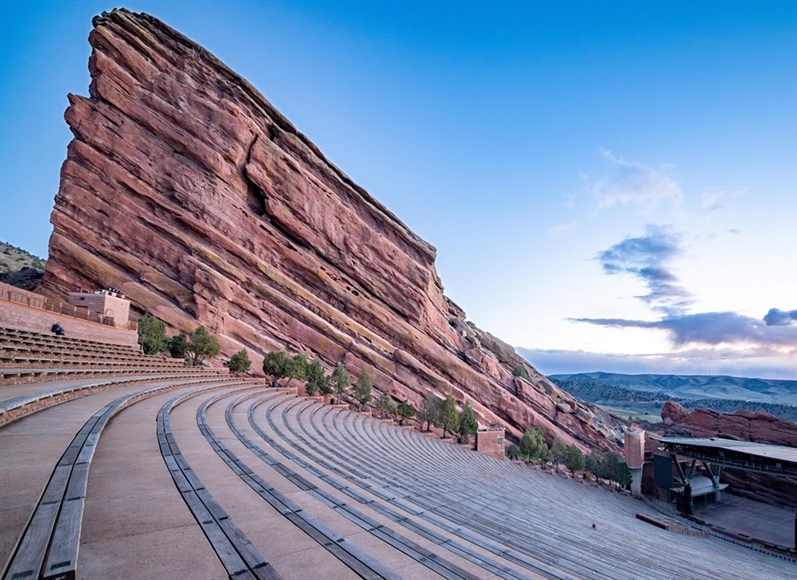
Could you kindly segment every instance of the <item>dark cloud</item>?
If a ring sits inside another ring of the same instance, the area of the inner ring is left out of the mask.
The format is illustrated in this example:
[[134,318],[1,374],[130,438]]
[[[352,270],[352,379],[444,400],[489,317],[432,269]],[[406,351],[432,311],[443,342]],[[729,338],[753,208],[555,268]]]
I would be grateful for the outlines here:
[[[786,323],[765,323],[766,316],[764,321],[730,312],[714,312],[668,316],[656,321],[645,321],[613,318],[605,319],[581,318],[570,320],[602,326],[625,328],[651,328],[669,331],[672,342],[677,345],[692,344],[702,344],[715,346],[721,344],[744,344],[777,347],[792,347],[797,349],[797,326]],[[796,312],[784,313],[789,316]],[[767,316],[773,313],[771,309]]]
[[764,317],[763,320],[767,326],[785,326],[797,322],[797,310],[787,311],[783,311],[772,307]]
[[679,280],[668,267],[670,261],[682,253],[677,236],[665,228],[649,225],[645,236],[626,239],[599,253],[598,258],[606,274],[631,274],[644,281],[650,291],[647,295],[639,297],[657,311],[669,316],[681,314],[691,302],[691,294],[678,284]]

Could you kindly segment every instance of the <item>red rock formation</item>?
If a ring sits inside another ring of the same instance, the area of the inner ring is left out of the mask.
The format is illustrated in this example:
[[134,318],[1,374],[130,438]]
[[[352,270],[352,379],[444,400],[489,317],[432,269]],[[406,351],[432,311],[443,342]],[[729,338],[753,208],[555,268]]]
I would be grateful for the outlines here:
[[513,378],[511,370],[523,362],[514,349],[465,321],[465,313],[445,297],[434,265],[437,251],[325,158],[322,153],[250,85],[198,45],[148,15],[116,10],[96,18],[89,40],[92,46],[90,98],[71,95],[65,117],[73,132],[51,221],[54,225],[45,277],[45,292],[59,295],[76,288],[119,287],[138,309],[163,319],[172,329],[187,332],[202,323],[219,336],[228,355],[245,346],[252,351],[255,367],[259,366],[258,353],[286,348],[320,358],[329,368],[341,361],[356,376],[367,365],[378,388],[417,404],[431,390],[471,401],[482,422],[504,424],[510,436],[519,437],[525,429],[538,424],[550,437],[606,449],[619,439],[617,427],[594,407],[571,398],[529,366],[530,381]]
[[732,413],[720,413],[706,409],[697,409],[691,413],[679,404],[669,401],[662,408],[662,418],[667,428],[666,435],[686,435],[692,437],[718,437],[736,440],[787,446],[797,448],[797,424],[760,411],[739,410]]

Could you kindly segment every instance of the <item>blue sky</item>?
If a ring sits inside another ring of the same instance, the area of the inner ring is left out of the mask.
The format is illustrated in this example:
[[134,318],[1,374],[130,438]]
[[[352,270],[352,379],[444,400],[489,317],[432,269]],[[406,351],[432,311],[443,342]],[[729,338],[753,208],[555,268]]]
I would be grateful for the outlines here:
[[[438,249],[438,270],[448,293],[476,324],[519,348],[543,373],[585,371],[702,373],[797,379],[797,2],[272,2],[129,2],[127,8],[152,14],[206,47],[254,85],[334,162]],[[0,239],[44,256],[50,232],[49,216],[70,134],[63,120],[67,92],[87,95],[90,18],[114,6],[103,2],[2,2],[0,10]]]

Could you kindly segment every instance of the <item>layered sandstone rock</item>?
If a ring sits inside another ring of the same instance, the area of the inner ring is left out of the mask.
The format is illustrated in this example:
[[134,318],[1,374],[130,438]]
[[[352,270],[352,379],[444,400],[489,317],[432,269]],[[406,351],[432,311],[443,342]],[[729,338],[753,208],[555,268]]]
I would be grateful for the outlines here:
[[760,411],[739,410],[732,413],[720,413],[707,409],[697,409],[691,413],[679,404],[669,401],[663,405],[661,416],[666,426],[666,435],[684,435],[692,437],[718,437],[742,441],[748,441],[793,447],[797,447],[797,424]]
[[463,311],[445,297],[435,269],[436,251],[333,164],[255,89],[199,46],[148,15],[116,10],[96,18],[89,40],[92,46],[90,99],[70,94],[66,119],[73,133],[56,200],[44,291],[58,295],[74,289],[112,286],[123,290],[138,310],[162,318],[173,330],[189,332],[201,323],[220,336],[226,355],[246,346],[254,355],[285,348],[319,358],[330,368],[341,361],[355,376],[368,366],[378,388],[417,405],[429,390],[471,401],[483,424],[500,423],[514,436],[538,424],[551,439],[555,434],[580,445],[608,448],[620,437],[616,426],[593,407],[570,397],[529,366],[530,380],[515,379],[510,371],[523,361],[512,348],[467,322]]

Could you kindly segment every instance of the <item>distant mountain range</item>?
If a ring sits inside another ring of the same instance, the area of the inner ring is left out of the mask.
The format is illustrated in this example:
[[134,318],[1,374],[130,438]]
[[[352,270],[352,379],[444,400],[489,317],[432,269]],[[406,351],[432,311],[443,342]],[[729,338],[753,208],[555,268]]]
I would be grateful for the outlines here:
[[738,409],[761,410],[792,421],[797,421],[797,380],[776,380],[722,376],[682,375],[656,375],[652,374],[630,375],[616,373],[595,372],[587,373],[549,375],[550,379],[567,392],[583,400],[604,406],[657,414],[665,401],[670,400],[681,404],[688,409],[707,408],[722,412],[730,412]]

